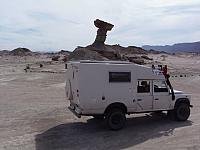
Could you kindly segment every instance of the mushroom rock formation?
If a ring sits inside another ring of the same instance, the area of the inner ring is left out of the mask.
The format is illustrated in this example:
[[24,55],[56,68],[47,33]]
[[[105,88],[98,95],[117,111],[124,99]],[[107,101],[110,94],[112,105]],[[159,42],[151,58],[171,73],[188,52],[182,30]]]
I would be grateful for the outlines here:
[[96,38],[93,44],[92,45],[93,47],[98,48],[103,48],[105,46],[104,43],[106,39],[107,33],[107,31],[111,31],[114,26],[114,25],[111,24],[98,19],[97,18],[94,22],[94,25],[98,28]]

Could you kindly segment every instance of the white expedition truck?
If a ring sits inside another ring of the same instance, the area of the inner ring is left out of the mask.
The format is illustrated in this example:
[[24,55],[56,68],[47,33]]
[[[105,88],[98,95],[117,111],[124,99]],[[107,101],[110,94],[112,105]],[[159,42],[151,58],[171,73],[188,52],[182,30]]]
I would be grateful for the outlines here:
[[143,66],[128,62],[118,61],[85,61],[71,62],[66,63],[66,94],[67,98],[70,102],[69,110],[75,114],[79,119],[82,115],[87,116],[93,116],[96,118],[104,118],[108,126],[109,127],[114,130],[120,130],[125,124],[126,118],[126,114],[150,112],[158,112],[167,111],[168,115],[179,121],[186,121],[190,115],[190,107],[193,107],[190,103],[191,95],[178,91],[173,90],[168,77],[166,78],[162,70],[158,70],[154,68]]

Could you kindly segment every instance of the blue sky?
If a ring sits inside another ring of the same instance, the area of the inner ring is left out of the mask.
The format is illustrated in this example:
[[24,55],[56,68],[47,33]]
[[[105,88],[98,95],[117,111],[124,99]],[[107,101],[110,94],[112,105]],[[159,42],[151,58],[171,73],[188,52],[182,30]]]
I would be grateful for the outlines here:
[[97,18],[113,23],[115,25],[112,31],[108,33],[106,44],[119,44],[124,46],[133,45],[140,46],[148,44],[153,45],[161,45],[178,43],[183,42],[187,42],[200,41],[200,0],[11,0],[0,0],[0,50],[6,49],[11,50],[17,47],[26,47],[36,51],[57,51],[62,49],[72,51],[78,46],[85,46],[91,44],[95,38],[97,30],[93,24],[93,21]]

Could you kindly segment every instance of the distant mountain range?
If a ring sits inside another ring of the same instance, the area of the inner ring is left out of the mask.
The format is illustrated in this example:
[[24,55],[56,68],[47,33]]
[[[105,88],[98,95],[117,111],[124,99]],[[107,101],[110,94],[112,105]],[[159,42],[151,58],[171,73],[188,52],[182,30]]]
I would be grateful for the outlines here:
[[145,45],[141,47],[146,50],[150,50],[163,51],[172,53],[177,52],[196,52],[200,53],[200,40],[199,42],[187,43],[180,43],[172,45],[159,46],[155,46]]

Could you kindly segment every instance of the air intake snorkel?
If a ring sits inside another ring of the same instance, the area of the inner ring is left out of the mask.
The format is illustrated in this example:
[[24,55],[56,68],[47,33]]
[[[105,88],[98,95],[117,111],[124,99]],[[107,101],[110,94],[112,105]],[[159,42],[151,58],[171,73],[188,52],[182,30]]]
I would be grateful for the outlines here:
[[165,77],[166,78],[166,82],[169,87],[171,91],[172,96],[172,100],[175,100],[175,96],[173,88],[169,80],[170,76],[168,73]]

